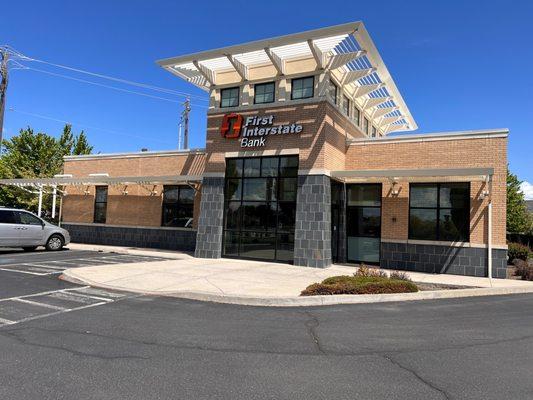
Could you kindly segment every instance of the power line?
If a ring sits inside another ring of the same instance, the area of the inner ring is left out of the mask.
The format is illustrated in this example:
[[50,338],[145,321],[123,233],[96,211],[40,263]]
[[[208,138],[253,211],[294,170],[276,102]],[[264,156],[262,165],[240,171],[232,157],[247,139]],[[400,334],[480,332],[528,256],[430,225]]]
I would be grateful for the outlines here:
[[149,84],[142,83],[97,73],[92,72],[72,67],[43,60],[32,58],[24,55],[9,45],[0,46],[6,49],[15,57],[21,60],[41,63],[75,72],[84,74],[121,83],[161,92],[174,95],[191,98],[194,98],[198,100],[207,101],[204,97],[161,87]]
[[10,107],[8,110],[14,112],[31,116],[38,118],[49,120],[86,128],[119,135],[124,136],[135,138],[139,139],[156,141],[161,143],[170,144],[170,141],[164,141],[156,139],[152,137],[149,138],[113,130],[106,129],[89,125],[84,124],[71,121],[64,120],[41,114],[38,114],[16,109]]

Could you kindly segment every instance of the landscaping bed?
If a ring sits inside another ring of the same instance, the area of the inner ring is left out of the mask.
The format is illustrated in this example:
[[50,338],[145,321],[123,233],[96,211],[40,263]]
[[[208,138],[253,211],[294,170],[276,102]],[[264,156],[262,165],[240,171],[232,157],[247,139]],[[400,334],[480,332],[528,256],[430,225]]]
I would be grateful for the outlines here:
[[417,285],[411,281],[407,274],[400,272],[391,272],[389,276],[385,271],[374,269],[370,269],[362,265],[357,272],[352,276],[347,275],[330,277],[324,280],[320,283],[315,283],[309,286],[301,292],[301,296],[329,295],[348,294],[376,294],[399,293],[411,293],[418,292],[419,289]]

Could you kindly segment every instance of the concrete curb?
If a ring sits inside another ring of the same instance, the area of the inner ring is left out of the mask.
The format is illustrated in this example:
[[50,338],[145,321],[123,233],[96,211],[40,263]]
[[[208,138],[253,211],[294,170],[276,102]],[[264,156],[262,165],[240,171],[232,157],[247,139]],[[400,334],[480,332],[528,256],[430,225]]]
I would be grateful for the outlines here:
[[271,307],[287,307],[322,306],[344,304],[360,304],[394,302],[460,298],[516,294],[533,293],[533,287],[529,286],[509,288],[485,288],[426,291],[414,293],[365,295],[341,295],[297,297],[270,297],[236,296],[220,295],[211,293],[195,291],[133,291],[127,288],[95,282],[75,276],[75,269],[64,270],[61,278],[72,283],[81,283],[96,287],[146,295],[172,297],[202,301],[240,305]]

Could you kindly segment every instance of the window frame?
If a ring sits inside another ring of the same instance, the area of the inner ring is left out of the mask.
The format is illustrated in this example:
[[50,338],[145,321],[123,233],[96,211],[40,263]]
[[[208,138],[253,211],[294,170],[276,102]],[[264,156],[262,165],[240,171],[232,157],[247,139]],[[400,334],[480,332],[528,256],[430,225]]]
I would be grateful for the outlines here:
[[[313,74],[312,76],[308,76],[296,78],[292,78],[291,81],[291,100],[300,100],[304,99],[313,98],[314,97],[315,81],[315,77]],[[304,81],[308,79],[312,79],[311,94],[310,96],[303,97],[299,97],[295,98],[294,95],[294,85],[295,81]]]
[[[471,232],[470,226],[471,218],[470,214],[471,204],[471,198],[470,194],[471,190],[471,182],[418,182],[409,184],[409,196],[408,205],[409,209],[408,216],[408,240],[414,240],[434,242],[446,242],[469,243]],[[464,229],[466,234],[464,240],[445,240],[441,239],[440,234],[441,210],[461,210],[468,215],[468,220]],[[435,239],[424,239],[412,237],[411,214],[412,209],[423,210],[434,210],[436,214]],[[448,185],[455,185],[458,184],[466,185],[466,194],[465,198],[467,201],[465,208],[453,207],[447,207],[441,206],[441,187]],[[437,191],[437,202],[435,207],[411,206],[412,188],[419,186],[435,186]]]
[[[353,116],[355,117],[353,118],[352,118],[355,122],[358,127],[360,127],[361,121],[361,110],[356,106],[355,101],[353,105],[354,111]],[[356,115],[358,117],[356,118],[355,118]]]
[[[293,263],[293,256],[289,259],[284,258],[285,251],[284,246],[292,247],[294,253],[294,239],[298,185],[299,155],[277,155],[275,156],[245,157],[226,157],[226,173],[230,162],[236,166],[230,175],[226,174],[224,189],[223,236],[222,251],[225,257],[244,259],[259,259],[264,261],[271,259],[253,258],[246,254],[246,239],[255,235],[264,235],[274,241],[273,253],[274,257],[273,261],[287,263]],[[245,197],[245,188],[247,183],[265,181],[265,197],[254,199]],[[292,238],[292,242],[283,242],[281,238],[287,235]],[[234,246],[235,253],[226,251],[226,246]],[[259,224],[250,224],[255,218]],[[247,162],[254,167],[248,170]],[[255,213],[247,213],[255,208]],[[239,189],[232,192],[233,188]],[[236,243],[231,242],[236,239]]]
[[331,100],[331,92],[332,88],[334,92],[334,96],[333,101],[336,106],[338,105],[338,94],[339,88],[337,84],[336,84],[331,77],[329,81],[330,85],[328,93]]
[[[224,88],[220,89],[220,108],[227,108],[238,107],[240,104],[240,87],[238,86],[234,86],[236,87],[232,87]],[[224,99],[223,97],[223,93],[227,92],[237,90],[237,104],[224,106],[223,103]]]
[[[163,194],[161,204],[161,227],[182,228],[192,228],[194,219],[194,209],[195,197],[196,193],[193,194],[193,199],[192,203],[184,202],[181,195],[182,189],[195,190],[190,187],[185,185],[163,185]],[[165,207],[171,207],[176,209],[176,214],[179,218],[179,212],[181,208],[185,208],[184,205],[188,208],[191,207],[191,216],[186,218],[190,218],[192,220],[189,226],[185,225],[184,226],[176,225],[169,225],[165,224]],[[178,191],[177,201],[165,201],[165,192],[171,188],[176,188]]]
[[363,124],[363,129],[364,133],[368,136],[370,135],[370,122],[368,118],[364,117]]
[[350,114],[351,106],[352,105],[349,97],[345,94],[343,94],[342,100],[343,98],[342,110],[345,115],[350,119],[351,113]]
[[[95,195],[94,206],[93,219],[93,223],[96,223],[105,224],[107,220],[107,214],[108,192],[108,186],[100,185],[99,186],[95,186]],[[104,207],[103,220],[97,220],[97,204],[99,205],[104,203]],[[98,201],[98,189],[102,190],[106,189],[105,190],[105,201]]]
[[[276,100],[276,82],[274,81],[269,81],[271,82],[266,82],[254,84],[254,104],[267,104],[274,103]],[[272,100],[270,101],[257,102],[257,88],[260,87],[265,87],[268,85],[272,85],[273,89],[272,94]]]

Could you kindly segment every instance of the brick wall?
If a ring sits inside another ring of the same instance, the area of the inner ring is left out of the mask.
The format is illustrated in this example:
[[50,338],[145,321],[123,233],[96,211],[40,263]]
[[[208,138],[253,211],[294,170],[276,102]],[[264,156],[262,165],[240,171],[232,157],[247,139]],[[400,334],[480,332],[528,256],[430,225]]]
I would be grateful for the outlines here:
[[[176,153],[168,155],[138,154],[134,155],[106,157],[90,157],[86,159],[66,159],[64,167],[64,174],[71,174],[75,177],[87,177],[91,174],[98,173],[107,173],[110,177],[131,176],[202,175],[205,165],[205,154],[193,152],[184,154]],[[151,197],[150,192],[154,185],[131,185],[127,187],[128,195],[123,195],[124,185],[108,186],[108,199],[106,223],[112,225],[141,226],[161,226],[162,214],[162,185],[155,185],[156,195]],[[63,198],[63,222],[93,223],[95,186],[83,187],[69,186],[67,190],[68,195]],[[197,226],[201,195],[198,191],[195,198],[193,227]]]
[[[494,167],[492,196],[493,206],[493,244],[502,246],[506,244],[505,236],[506,224],[506,179],[507,157],[507,138],[491,138],[457,139],[430,141],[360,144],[349,146],[346,156],[346,169],[411,169],[434,168],[461,168]],[[397,198],[390,193],[391,186],[389,182],[383,181],[382,238],[407,240],[408,232],[408,202],[409,186],[407,182],[400,182],[398,186],[400,191]],[[470,242],[485,245],[487,237],[487,223],[486,214],[488,199],[479,200],[479,196],[485,188],[485,182],[471,182]],[[453,181],[454,179],[444,178],[439,181]]]
[[224,138],[220,135],[220,127],[225,113],[213,113],[208,115],[208,120],[206,144],[206,172],[214,172],[223,173],[225,169],[225,153],[251,150],[256,151],[273,150],[278,151],[295,148],[299,149],[300,169],[304,170],[319,169],[343,169],[345,162],[346,140],[347,134],[353,137],[363,137],[362,133],[357,130],[353,124],[326,100],[313,103],[276,106],[254,110],[236,111],[244,117],[274,115],[274,126],[283,124],[294,123],[303,125],[303,133],[266,136],[266,145],[262,147],[246,148],[241,148],[239,140]]

